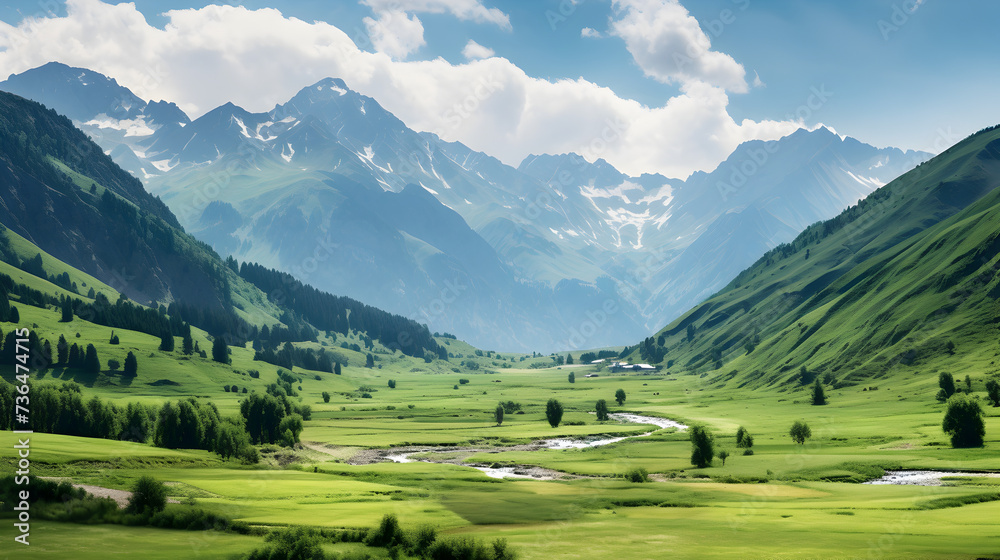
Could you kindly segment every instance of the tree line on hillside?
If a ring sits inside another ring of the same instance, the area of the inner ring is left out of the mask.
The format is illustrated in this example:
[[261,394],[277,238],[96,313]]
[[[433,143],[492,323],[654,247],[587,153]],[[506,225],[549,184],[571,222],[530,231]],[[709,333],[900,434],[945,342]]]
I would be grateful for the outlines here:
[[[30,428],[37,432],[147,443],[166,448],[202,449],[214,452],[225,458],[233,457],[248,462],[257,462],[260,454],[252,445],[278,443],[289,446],[298,443],[304,420],[311,419],[311,407],[295,403],[289,398],[291,387],[287,384],[269,384],[264,394],[250,393],[240,403],[240,415],[223,418],[213,402],[202,403],[193,397],[156,406],[133,402],[120,406],[96,396],[84,400],[79,384],[65,382],[60,384],[39,383],[32,386]],[[0,409],[11,411],[16,393],[12,385],[0,379]],[[22,425],[16,425],[13,414],[0,415],[0,430],[27,429]]]
[[364,332],[389,349],[398,350],[407,355],[424,358],[426,351],[447,360],[447,350],[436,342],[427,327],[407,318],[389,313],[343,296],[335,296],[303,283],[288,274],[253,263],[243,263],[239,270],[240,276],[262,290],[271,301],[300,315],[317,328],[346,335],[352,330]]

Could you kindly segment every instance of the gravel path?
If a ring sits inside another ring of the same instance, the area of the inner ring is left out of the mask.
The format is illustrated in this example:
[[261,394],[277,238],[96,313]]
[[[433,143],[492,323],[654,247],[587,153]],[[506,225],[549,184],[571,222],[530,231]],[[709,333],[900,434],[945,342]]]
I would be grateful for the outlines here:
[[[124,509],[127,505],[132,496],[132,492],[124,490],[113,489],[99,486],[73,483],[72,486],[85,491],[95,497],[100,498],[109,498],[114,500],[120,509]],[[63,477],[39,477],[43,479],[58,482],[72,482],[71,479]],[[177,500],[172,498],[167,500],[168,503],[176,504],[181,503]]]

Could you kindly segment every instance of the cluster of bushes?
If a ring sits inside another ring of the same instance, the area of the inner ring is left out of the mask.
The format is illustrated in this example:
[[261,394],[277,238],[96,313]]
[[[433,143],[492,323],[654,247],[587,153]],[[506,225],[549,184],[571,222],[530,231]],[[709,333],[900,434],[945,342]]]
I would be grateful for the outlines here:
[[[163,484],[150,477],[141,477],[134,486],[132,496],[126,508],[122,511],[111,498],[97,498],[80,489],[74,488],[69,482],[54,482],[30,476],[27,485],[30,490],[29,499],[32,515],[37,518],[51,521],[94,524],[101,523],[134,526],[151,526],[160,528],[182,530],[212,530],[248,534],[252,531],[248,525],[202,509],[181,507],[166,509],[166,489]],[[0,512],[10,512],[20,501],[17,493],[26,486],[16,484],[14,475],[0,479]]]
[[[225,458],[234,457],[248,463],[259,462],[259,453],[252,445],[241,417],[221,418],[215,403],[202,404],[193,398],[165,403],[159,407],[132,402],[123,407],[94,397],[84,401],[79,384],[65,382],[60,384],[38,383],[32,387],[32,402],[31,429],[38,432],[146,443],[150,441],[157,447],[203,449],[215,452]],[[14,388],[0,379],[0,408],[11,411],[14,401]],[[13,429],[13,415],[0,415],[0,429]],[[281,413],[274,422],[274,430],[278,428],[285,414]],[[294,424],[287,427],[296,434],[302,430]],[[279,403],[283,413],[290,404],[286,402]]]
[[243,560],[321,560],[332,558],[323,551],[322,544],[332,542],[362,542],[367,546],[388,549],[390,558],[397,558],[402,554],[436,560],[514,560],[517,556],[504,539],[497,539],[487,544],[472,538],[438,539],[435,528],[425,526],[411,532],[406,532],[401,528],[395,515],[384,515],[378,526],[367,530],[334,532],[326,530],[295,528],[274,531],[265,538],[267,544],[245,555]]
[[245,426],[245,432],[254,444],[270,444],[279,443],[290,446],[299,441],[299,436],[303,428],[303,421],[311,419],[311,407],[307,405],[300,405],[291,401],[285,387],[277,384],[269,384],[265,394],[250,393],[247,398],[240,402],[240,410]]

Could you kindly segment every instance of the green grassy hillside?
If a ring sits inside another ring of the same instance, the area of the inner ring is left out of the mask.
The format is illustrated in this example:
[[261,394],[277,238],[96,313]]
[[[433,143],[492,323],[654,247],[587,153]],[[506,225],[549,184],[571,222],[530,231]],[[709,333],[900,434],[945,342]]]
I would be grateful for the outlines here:
[[994,189],[1000,184],[1000,130],[993,128],[976,134],[889,184],[834,219],[810,227],[792,243],[778,247],[741,274],[726,288],[635,348],[632,357],[638,361],[666,348],[663,363],[669,370],[701,374],[714,383],[730,387],[794,387],[817,376],[838,387],[877,383],[886,378],[906,380],[914,375],[936,382],[937,371],[949,371],[961,378],[967,373],[996,375],[998,299],[1000,284],[995,274],[1000,264],[1000,193]]

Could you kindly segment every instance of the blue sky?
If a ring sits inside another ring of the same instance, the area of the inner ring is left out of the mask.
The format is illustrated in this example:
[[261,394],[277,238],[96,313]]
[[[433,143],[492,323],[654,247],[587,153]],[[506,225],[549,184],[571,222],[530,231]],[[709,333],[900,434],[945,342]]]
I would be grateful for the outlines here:
[[[784,134],[788,129],[773,123],[790,122],[817,89],[833,94],[818,108],[799,112],[807,127],[822,123],[874,145],[937,150],[984,126],[1000,123],[1000,106],[995,99],[1000,80],[1000,46],[994,30],[1000,18],[1000,3],[991,1],[948,2],[937,0],[848,0],[812,2],[785,0],[680,0],[680,4],[697,22],[723,66],[740,65],[745,72],[746,90],[719,82],[707,94],[691,93],[688,78],[656,77],[656,60],[643,60],[627,42],[627,31],[612,32],[612,21],[625,21],[628,11],[644,9],[647,20],[657,4],[676,4],[676,0],[549,0],[534,1],[442,0],[383,0],[347,1],[292,0],[279,3],[282,16],[329,23],[350,36],[362,51],[377,51],[369,42],[365,18],[377,19],[378,9],[400,8],[423,27],[423,45],[393,59],[402,66],[441,58],[457,68],[468,62],[462,51],[470,39],[492,51],[528,77],[551,82],[581,78],[593,85],[611,89],[623,107],[631,100],[651,109],[664,108],[673,100],[706,99],[722,92],[725,101],[714,100],[735,124],[707,115],[686,125],[696,128],[704,122],[706,136],[730,135],[723,141],[691,147],[705,152],[694,168],[712,167],[740,140]],[[472,131],[450,130],[418,114],[427,106],[407,106],[405,95],[385,90],[384,81],[347,80],[349,85],[379,100],[412,126],[455,138],[516,164],[523,151],[476,135],[486,121],[470,123]],[[134,3],[150,26],[162,29],[169,21],[162,14],[170,9],[202,8],[206,3],[139,0]],[[193,91],[198,85],[191,80],[185,88],[160,88],[192,113],[206,112],[217,100]],[[630,159],[625,145],[619,152],[608,151],[608,160],[630,171],[656,166],[656,152]],[[39,2],[11,2],[0,9],[1,20],[16,27],[26,15],[38,14]],[[510,26],[461,16],[455,5],[476,5],[507,17]],[[529,142],[511,132],[507,141],[531,144],[529,151],[560,151],[566,144],[554,140]],[[0,70],[21,71],[14,49],[8,48]],[[691,170],[680,164],[651,170],[680,176]],[[277,5],[255,0],[238,3],[251,11]],[[120,62],[109,75],[132,87]],[[52,2],[54,18],[68,16],[64,2]],[[343,67],[325,61],[307,75]],[[684,138],[667,133],[650,141],[685,142]],[[677,149],[661,156],[666,161],[684,157]],[[612,114],[642,115],[633,108],[623,108]],[[581,37],[583,28],[593,29],[601,37]],[[23,54],[24,66],[42,59]],[[492,100],[503,110],[516,102]],[[83,60],[76,65],[100,65],[102,60]],[[290,91],[309,84],[305,82],[286,85]],[[756,124],[736,130],[746,118]],[[666,57],[662,46],[653,56]],[[82,6],[98,0],[78,0]],[[530,104],[547,106],[536,99]]]

